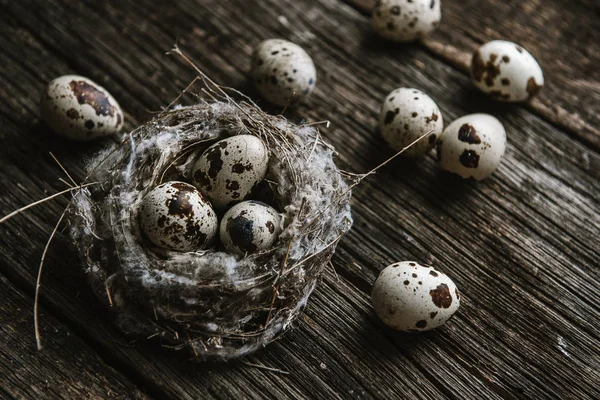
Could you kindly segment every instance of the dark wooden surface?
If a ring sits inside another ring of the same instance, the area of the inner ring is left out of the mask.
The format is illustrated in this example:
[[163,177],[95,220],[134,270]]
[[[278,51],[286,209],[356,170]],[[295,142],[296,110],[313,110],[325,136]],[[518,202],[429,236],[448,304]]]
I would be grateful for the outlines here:
[[[70,72],[85,75],[104,85],[121,103],[131,129],[171,101],[194,77],[193,71],[176,58],[164,56],[176,41],[210,77],[258,98],[248,81],[249,56],[254,45],[265,38],[282,37],[299,43],[313,56],[319,72],[318,88],[308,102],[285,114],[294,121],[330,119],[332,126],[321,133],[339,150],[339,167],[363,173],[393,154],[375,132],[380,103],[388,92],[399,86],[418,87],[438,101],[446,122],[470,112],[489,112],[499,117],[508,131],[509,144],[505,160],[493,178],[482,183],[461,182],[437,170],[433,155],[417,161],[395,161],[355,189],[353,201],[354,229],[341,241],[330,268],[294,330],[252,358],[224,364],[195,364],[187,361],[187,355],[161,348],[159,343],[122,337],[108,322],[106,311],[91,297],[79,261],[60,234],[49,253],[41,296],[44,351],[35,351],[32,316],[34,281],[43,246],[67,199],[45,204],[0,226],[1,315],[3,339],[0,361],[0,397],[15,398],[462,398],[596,398],[600,396],[600,208],[599,100],[597,3],[593,1],[444,1],[442,27],[423,43],[401,46],[382,42],[371,35],[368,17],[369,1],[334,0],[232,1],[122,2],[0,1],[0,97],[0,215],[64,188],[60,171],[47,152],[53,151],[75,177],[83,178],[83,163],[102,143],[76,145],[56,138],[38,120],[38,98],[48,80]],[[369,290],[379,271],[391,262],[402,260],[430,262],[453,277],[465,296],[456,318],[439,330],[417,335],[395,333],[380,324],[370,308]],[[471,88],[465,67],[470,53],[479,42],[502,37],[523,44],[541,61],[548,84],[540,98],[530,105],[501,105],[488,100]]]

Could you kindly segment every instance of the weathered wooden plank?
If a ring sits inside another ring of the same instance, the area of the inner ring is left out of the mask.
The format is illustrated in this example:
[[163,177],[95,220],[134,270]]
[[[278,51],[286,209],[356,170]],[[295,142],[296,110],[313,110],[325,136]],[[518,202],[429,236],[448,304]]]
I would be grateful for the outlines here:
[[[436,172],[432,158],[417,162],[395,162],[358,188],[354,200],[356,224],[334,260],[342,281],[326,280],[308,310],[308,321],[260,355],[257,361],[292,372],[286,376],[237,365],[189,367],[181,364],[181,358],[141,346],[142,353],[113,344],[118,335],[101,331],[103,319],[89,316],[91,298],[75,305],[67,293],[85,289],[80,280],[70,277],[77,262],[72,258],[61,272],[51,267],[45,301],[58,313],[70,315],[67,323],[100,348],[115,354],[113,361],[119,368],[136,371],[133,379],[163,377],[150,392],[173,397],[262,395],[298,397],[319,393],[326,397],[349,395],[367,397],[403,393],[417,397],[469,397],[552,396],[594,397],[598,360],[598,278],[597,263],[598,201],[599,156],[566,137],[562,133],[518,107],[493,108],[468,97],[466,78],[422,52],[417,46],[408,46],[401,55],[392,53],[393,46],[360,40],[369,36],[365,18],[335,1],[307,2],[260,2],[244,9],[245,2],[182,2],[173,7],[160,4],[101,6],[93,2],[65,6],[54,1],[25,8],[11,4],[12,31],[0,33],[18,40],[14,48],[4,45],[6,86],[2,89],[9,100],[4,141],[15,144],[3,154],[2,169],[23,185],[23,190],[3,180],[2,210],[42,195],[41,189],[57,190],[57,171],[44,151],[56,149],[70,169],[81,174],[80,154],[89,154],[90,148],[57,142],[41,128],[28,133],[37,141],[22,137],[37,115],[36,101],[45,80],[37,76],[76,71],[95,78],[109,88],[136,120],[148,118],[145,108],[158,109],[194,76],[186,67],[161,56],[176,36],[202,67],[222,83],[244,88],[250,50],[262,37],[286,36],[310,49],[321,72],[319,87],[308,104],[291,113],[292,118],[331,119],[334,127],[324,133],[339,149],[343,165],[363,172],[392,154],[374,132],[379,103],[387,92],[400,84],[421,87],[437,99],[447,119],[484,108],[497,114],[507,126],[511,143],[505,163],[493,180],[478,185],[460,183]],[[378,270],[401,257],[434,261],[453,276],[467,297],[461,314],[444,330],[420,336],[402,335],[380,328],[369,309],[366,294]],[[24,218],[30,226],[6,228],[10,237],[27,232],[30,236],[24,261],[2,266],[13,280],[32,284],[38,251],[60,209],[55,204]],[[8,259],[18,260],[19,239],[6,243]],[[104,29],[88,36],[84,23]],[[27,79],[23,79],[19,58],[27,60]],[[242,8],[247,18],[232,24]],[[60,265],[55,254],[48,265]],[[46,64],[37,48],[45,49]],[[572,381],[582,382],[578,388],[567,384]],[[56,252],[67,253],[63,243]],[[33,169],[31,159],[41,160]],[[357,287],[345,283],[348,277]]]
[[[597,28],[598,3],[590,0],[570,1],[566,0],[538,1],[451,1],[442,1],[442,22],[438,30],[422,41],[423,45],[434,54],[463,72],[468,74],[473,50],[487,41],[498,39],[508,40],[521,44],[537,58],[543,69],[546,82],[542,93],[525,106],[546,120],[572,134],[580,140],[596,149],[600,149],[600,118],[597,111],[600,106],[600,52],[598,48],[600,32]],[[368,16],[377,0],[343,0]]]
[[41,332],[46,341],[47,347],[42,353],[35,350],[35,341],[32,327],[33,315],[33,299],[25,295],[2,275],[0,275],[0,334],[2,342],[0,349],[0,388],[4,398],[23,399],[27,398],[46,399],[66,398],[125,399],[148,399],[147,395],[116,371],[102,362],[99,356],[66,327],[42,309],[41,314]]

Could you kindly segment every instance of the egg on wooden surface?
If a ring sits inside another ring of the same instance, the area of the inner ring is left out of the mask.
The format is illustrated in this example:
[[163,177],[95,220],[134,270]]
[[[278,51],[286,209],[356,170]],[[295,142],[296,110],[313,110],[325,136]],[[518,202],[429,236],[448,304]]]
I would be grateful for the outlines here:
[[220,226],[220,235],[221,241],[227,250],[240,255],[249,254],[268,249],[272,247],[281,231],[281,216],[274,208],[264,203],[250,200],[242,202],[229,209],[222,219]]
[[375,33],[386,39],[399,42],[406,42],[415,40],[432,32],[439,26],[441,18],[441,0],[378,0],[372,12],[372,26]]
[[481,180],[490,176],[497,168],[501,162],[505,151],[507,142],[505,129],[499,120],[489,114],[471,114],[460,118],[452,122],[444,131],[438,145],[438,162],[441,168],[464,178],[472,178],[476,180]]
[[308,96],[315,88],[317,76],[313,61],[306,51],[294,43],[280,39],[269,39],[260,43],[254,50],[251,61],[251,74],[255,84],[262,97],[271,103],[282,107],[291,102],[297,102]]
[[371,297],[373,306],[377,315],[385,324],[394,329],[404,331],[424,331],[436,328],[442,325],[450,319],[458,309],[460,305],[460,293],[451,279],[447,276],[431,267],[421,265],[415,262],[406,261],[391,264],[382,271],[374,284]]
[[269,157],[267,147],[260,138],[252,135],[237,135],[218,141],[207,149],[198,159],[193,166],[192,173],[193,184],[205,195],[209,198],[213,206],[217,209],[222,210],[232,203],[244,200],[256,184],[263,180],[267,172]]
[[508,41],[496,40],[481,45],[473,54],[471,66],[471,76],[474,83],[481,91],[498,100],[508,102],[521,102],[530,99],[540,91],[544,84],[544,79],[542,70],[535,58],[520,45]]
[[432,132],[428,136],[424,137],[402,154],[409,157],[422,156],[432,149],[443,130],[443,120],[442,115],[436,103],[426,94],[417,89],[407,88],[400,88],[391,92],[384,101],[380,115],[380,129],[384,138],[394,150],[399,151],[421,137],[428,132]]
[[140,206],[140,221],[143,232],[152,243],[159,247],[182,252],[206,249],[212,242],[217,232],[218,226],[217,217],[208,200],[192,185],[177,181],[170,181],[157,186],[145,195]]
[[124,122],[123,113],[118,103],[108,91],[88,78],[75,75],[66,75],[52,80],[43,91],[41,102],[41,116],[45,123],[56,133],[67,138],[80,141],[86,141],[113,134],[118,133],[123,126]]

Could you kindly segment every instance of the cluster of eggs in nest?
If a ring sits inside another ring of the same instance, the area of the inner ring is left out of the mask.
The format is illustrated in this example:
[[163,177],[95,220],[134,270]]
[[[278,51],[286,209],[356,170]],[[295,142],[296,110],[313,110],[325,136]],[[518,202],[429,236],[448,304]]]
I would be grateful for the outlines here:
[[[220,237],[220,242],[228,252],[240,255],[250,254],[259,251],[268,249],[272,246],[281,230],[281,217],[278,211],[264,202],[253,200],[246,200],[254,187],[264,180],[267,170],[269,154],[266,145],[258,137],[251,135],[238,135],[218,141],[200,154],[192,169],[192,178],[190,183],[175,181],[163,183],[152,189],[144,196],[140,209],[140,224],[147,238],[156,246],[175,251],[190,251],[205,250],[216,245],[216,238]],[[219,224],[218,213],[223,215]]]

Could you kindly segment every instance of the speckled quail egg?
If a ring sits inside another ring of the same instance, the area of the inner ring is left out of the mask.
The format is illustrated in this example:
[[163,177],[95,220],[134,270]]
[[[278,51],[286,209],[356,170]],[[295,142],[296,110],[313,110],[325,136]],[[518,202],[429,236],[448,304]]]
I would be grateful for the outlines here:
[[262,202],[249,200],[242,202],[229,209],[222,219],[220,226],[220,235],[221,241],[228,251],[241,255],[248,254],[263,250],[269,249],[275,242],[281,230],[281,216],[274,208]]
[[405,42],[412,41],[428,34],[436,29],[439,25],[441,18],[441,0],[378,0],[372,12],[372,26],[375,33],[384,38],[392,41]]
[[217,232],[218,222],[216,215],[210,204],[194,186],[183,182],[171,181],[157,186],[145,195],[140,205],[140,219],[141,227],[147,238],[155,245],[162,248],[184,252],[205,249],[211,244]]
[[431,267],[423,266],[415,262],[404,261],[392,264],[387,267],[381,272],[372,289],[372,304],[377,315],[385,324],[394,329],[405,331],[424,331],[436,328],[448,321],[458,309],[460,305],[460,293],[451,279],[447,276]]
[[251,63],[251,74],[256,86],[262,97],[271,103],[282,107],[291,102],[297,102],[311,93],[315,86],[317,77],[315,67],[311,58],[303,48],[289,41],[278,39],[270,39],[262,42],[256,47],[253,53]]
[[472,178],[476,180],[481,180],[490,176],[499,166],[506,148],[506,133],[504,127],[495,117],[485,114],[472,114],[460,118],[452,122],[444,131],[438,145],[438,163],[445,170],[456,174],[464,178]]
[[67,75],[52,80],[44,90],[41,100],[41,115],[46,124],[56,133],[73,140],[86,141],[117,133],[123,127],[124,119],[122,111],[118,103],[107,90],[85,77],[74,75]]
[[416,89],[408,88],[400,88],[391,92],[386,98],[382,106],[380,118],[380,129],[384,138],[394,150],[399,151],[430,131],[429,135],[416,143],[403,154],[410,157],[422,156],[432,149],[443,130],[443,122],[442,115],[436,103],[426,94]]
[[473,55],[471,67],[472,80],[480,90],[498,100],[509,102],[518,102],[525,101],[536,95],[541,89],[544,83],[544,79],[541,67],[533,56],[522,47],[509,41],[495,40],[482,45]]
[[207,149],[194,164],[192,171],[193,184],[204,194],[208,197],[216,209],[223,209],[233,202],[243,200],[257,183],[264,179],[268,165],[268,149],[261,139],[252,135],[237,135],[218,141]]

